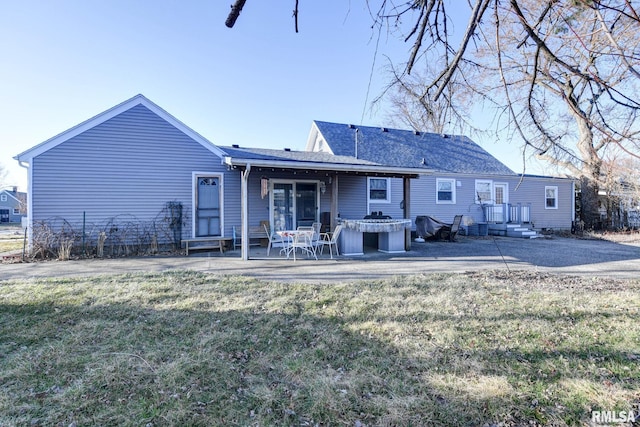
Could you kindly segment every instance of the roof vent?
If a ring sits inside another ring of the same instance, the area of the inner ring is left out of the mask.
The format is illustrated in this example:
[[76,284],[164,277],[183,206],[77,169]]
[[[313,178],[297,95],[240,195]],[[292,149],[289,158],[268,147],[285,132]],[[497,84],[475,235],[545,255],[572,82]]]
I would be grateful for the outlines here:
[[239,148],[241,147],[237,144],[232,144],[232,147],[235,148]]
[[442,138],[449,138],[449,135],[445,134],[442,134]]
[[421,164],[424,165],[426,164],[426,159],[423,157],[421,160]]
[[388,129],[384,127],[382,127],[381,130],[383,132],[388,132]]
[[289,152],[292,150],[289,148],[284,148],[284,151]]
[[356,127],[352,124],[348,124],[348,128],[350,129],[354,129]]
[[414,130],[414,135],[418,135],[418,137],[421,133],[420,131]]

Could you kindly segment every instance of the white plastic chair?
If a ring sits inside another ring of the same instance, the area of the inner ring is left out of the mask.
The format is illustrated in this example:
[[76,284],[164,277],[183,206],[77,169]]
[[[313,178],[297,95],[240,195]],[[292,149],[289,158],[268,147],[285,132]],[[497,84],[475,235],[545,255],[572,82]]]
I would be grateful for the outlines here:
[[317,244],[320,248],[320,253],[323,254],[324,246],[329,246],[330,254],[333,260],[333,252],[332,248],[335,246],[336,256],[339,256],[339,251],[337,242],[342,229],[342,225],[337,225],[332,233],[320,233],[321,238],[317,242]]
[[286,246],[284,240],[282,236],[276,233],[270,233],[270,232],[266,224],[263,224],[264,229],[268,239],[269,240],[267,250],[267,256],[269,256],[271,248],[274,246],[274,243],[278,244],[278,243],[282,246],[281,253],[284,251]]
[[319,222],[314,222],[312,225],[313,231],[314,229],[314,234],[312,240],[314,246],[317,246],[317,242],[320,238],[322,224]]

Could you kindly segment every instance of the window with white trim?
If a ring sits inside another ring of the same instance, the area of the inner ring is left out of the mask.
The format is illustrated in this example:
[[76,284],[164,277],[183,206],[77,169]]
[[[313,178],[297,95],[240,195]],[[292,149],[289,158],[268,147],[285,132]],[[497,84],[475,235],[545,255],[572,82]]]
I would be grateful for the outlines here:
[[6,194],[2,194],[1,196],[0,194],[0,201],[5,202],[7,201],[7,196]]
[[477,204],[493,203],[493,182],[490,180],[475,180],[475,199]]
[[545,209],[558,209],[558,186],[545,186]]
[[18,208],[14,208],[13,211],[13,215],[20,215],[20,209]]
[[436,178],[436,204],[456,204],[456,179],[440,178]]
[[368,197],[370,202],[376,202],[378,203],[383,202],[390,203],[390,178],[373,178],[369,177],[368,180]]

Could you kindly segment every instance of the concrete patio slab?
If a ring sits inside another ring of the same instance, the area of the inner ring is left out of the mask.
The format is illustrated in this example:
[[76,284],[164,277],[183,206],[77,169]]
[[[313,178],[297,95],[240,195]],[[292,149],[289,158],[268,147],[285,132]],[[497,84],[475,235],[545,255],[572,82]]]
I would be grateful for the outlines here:
[[401,275],[499,270],[506,271],[528,270],[558,274],[616,278],[640,278],[640,243],[623,244],[602,240],[587,240],[557,237],[531,240],[500,237],[477,238],[461,236],[455,242],[433,241],[412,244],[412,250],[403,254],[386,254],[372,250],[366,252],[364,256],[329,258],[327,253],[318,260],[310,259],[287,260],[274,249],[270,257],[266,257],[266,248],[252,248],[249,261],[241,261],[239,251],[230,251],[222,255],[217,252],[205,252],[184,256],[159,256],[4,264],[0,265],[0,280],[51,277],[71,277],[144,272],[159,272],[175,270],[194,270],[219,275],[244,275],[267,281],[315,283],[326,283],[378,279]]

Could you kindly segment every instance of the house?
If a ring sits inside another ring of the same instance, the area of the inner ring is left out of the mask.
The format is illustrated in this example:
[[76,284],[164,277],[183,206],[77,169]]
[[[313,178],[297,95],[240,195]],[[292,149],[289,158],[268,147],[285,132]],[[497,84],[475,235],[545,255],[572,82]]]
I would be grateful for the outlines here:
[[623,179],[619,179],[614,182],[609,184],[608,188],[600,188],[598,194],[598,200],[600,217],[600,221],[596,224],[596,228],[614,229],[629,228],[637,229],[640,228],[640,185],[631,181]]
[[[515,173],[466,136],[444,135],[414,131],[351,125],[314,121],[307,142],[306,150],[358,158],[387,165],[428,169],[430,173],[420,174],[419,178],[411,182],[410,205],[413,221],[418,214],[432,216],[451,223],[455,215],[463,214],[467,223],[490,223],[496,234],[505,234],[511,223],[514,227],[524,224],[537,229],[557,229],[570,230],[574,217],[574,184],[571,179],[531,175],[521,175]],[[368,177],[367,182],[362,182],[360,193],[368,196],[358,199],[359,206],[352,204],[340,204],[341,213],[347,217],[357,217],[367,212],[382,212],[396,218],[402,214],[404,197],[401,190],[402,184],[390,178]]]
[[[464,214],[481,221],[484,210],[497,217],[499,209],[509,209],[505,203],[531,203],[530,216],[548,227],[570,226],[570,181],[528,177],[524,179],[509,170],[470,140],[386,129],[313,122],[306,150],[268,149],[215,145],[142,95],[137,95],[14,157],[28,170],[28,202],[30,243],[39,229],[56,230],[62,237],[85,250],[100,241],[128,252],[132,246],[152,246],[162,243],[178,244],[185,239],[201,241],[231,237],[236,230],[242,235],[242,258],[247,259],[251,230],[268,223],[272,229],[288,229],[320,221],[330,230],[343,219],[361,219],[371,211],[383,211],[392,217],[415,220],[416,215],[434,215],[446,220],[456,214]],[[411,247],[410,230],[406,230],[406,248]],[[476,192],[482,198],[476,202]]]
[[13,187],[11,191],[7,190],[7,189],[0,191],[0,223],[21,223],[22,218],[26,216],[26,201],[27,197],[26,193],[17,191],[17,187]]
[[[428,170],[424,168],[391,167],[349,156],[332,155],[325,153],[242,148],[238,146],[220,147],[212,143],[142,95],[137,95],[14,157],[28,170],[28,201],[30,242],[34,241],[33,233],[43,228],[57,230],[67,239],[74,239],[74,244],[93,245],[101,237],[109,245],[121,245],[126,252],[136,241],[146,245],[167,241],[179,244],[181,239],[231,238],[234,228],[242,231],[242,243],[249,241],[249,229],[267,221],[273,227],[294,227],[324,218],[330,228],[336,224],[342,198],[351,197],[350,188],[359,188],[355,183],[369,176],[389,177],[407,181]],[[248,245],[242,245],[242,257],[248,259]],[[338,181],[345,189],[338,199]]]

